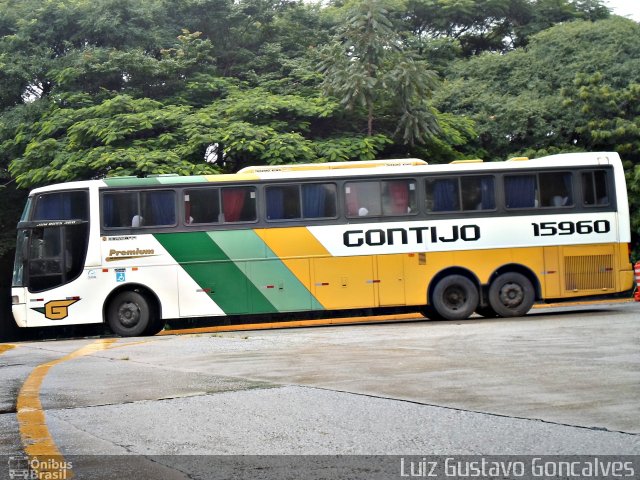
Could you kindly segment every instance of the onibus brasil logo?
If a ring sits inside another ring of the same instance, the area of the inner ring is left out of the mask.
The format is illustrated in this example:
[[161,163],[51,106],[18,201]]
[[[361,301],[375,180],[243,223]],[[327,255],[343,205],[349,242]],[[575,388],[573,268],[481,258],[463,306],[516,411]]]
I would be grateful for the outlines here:
[[71,479],[73,466],[72,462],[65,461],[52,457],[43,458],[24,456],[10,456],[8,460],[9,474],[10,480],[24,479],[25,480],[64,480]]

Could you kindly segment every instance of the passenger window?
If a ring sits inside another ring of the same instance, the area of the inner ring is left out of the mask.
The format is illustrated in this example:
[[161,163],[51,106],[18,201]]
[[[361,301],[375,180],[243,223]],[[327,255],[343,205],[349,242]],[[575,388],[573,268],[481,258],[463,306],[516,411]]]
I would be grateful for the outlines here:
[[537,193],[537,184],[535,175],[506,175],[504,179],[505,207],[510,209],[521,208],[533,208],[538,206]]
[[583,205],[588,206],[595,206],[608,205],[610,202],[610,198],[607,185],[607,172],[603,170],[597,170],[599,171],[587,172],[582,172]]
[[68,192],[48,193],[39,195],[36,200],[32,220],[83,220],[88,221],[88,192],[84,191],[70,191]]
[[175,191],[148,191],[140,193],[140,200],[142,220],[141,226],[168,226],[176,224]]
[[116,193],[105,193],[103,196],[102,210],[103,216],[103,223],[106,228],[131,228],[135,217],[137,225],[140,222],[138,194],[134,192],[118,192]]
[[185,190],[184,196],[185,218],[185,225],[201,224],[216,223],[220,221],[220,213],[219,188],[202,188],[200,189],[193,189]]
[[381,205],[381,191],[379,182],[350,182],[345,184],[345,190],[347,210],[347,217],[380,216],[382,212]]
[[548,173],[539,173],[540,199],[542,207],[565,207],[573,205],[572,178],[572,174],[568,172],[548,172]]
[[297,219],[301,218],[300,200],[299,185],[291,186],[274,186],[266,188],[267,216],[267,220]]
[[411,180],[391,180],[382,182],[382,205],[383,215],[387,216],[412,214],[417,212],[416,187],[415,181]]
[[335,218],[337,211],[337,201],[336,186],[333,184],[307,184],[302,186],[302,194],[303,214],[304,218]]
[[460,211],[460,205],[459,186],[456,178],[438,178],[436,179],[427,179],[425,184],[426,190],[426,202],[427,210],[431,212],[443,212]]
[[462,205],[464,211],[473,210],[495,210],[495,200],[494,177],[488,176],[469,176],[461,177]]
[[256,221],[256,192],[254,187],[229,187],[222,189],[221,193],[222,201],[222,218],[225,223],[248,222]]
[[153,191],[129,192],[111,192],[103,194],[103,223],[106,228],[137,228],[159,226],[170,226],[176,224],[175,191],[155,190]]

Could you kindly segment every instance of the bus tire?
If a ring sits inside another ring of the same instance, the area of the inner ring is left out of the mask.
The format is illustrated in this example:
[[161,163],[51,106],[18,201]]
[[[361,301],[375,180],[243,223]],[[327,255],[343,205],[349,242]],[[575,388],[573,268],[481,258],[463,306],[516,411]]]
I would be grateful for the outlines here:
[[535,290],[530,280],[522,274],[514,272],[509,272],[498,276],[491,284],[489,290],[489,303],[492,309],[501,317],[516,317],[525,315],[531,308],[535,300]]
[[430,320],[444,320],[444,319],[435,309],[432,305],[426,305],[422,307],[421,311],[422,315]]
[[151,324],[151,310],[148,300],[141,294],[134,291],[125,291],[116,295],[109,304],[107,312],[107,320],[110,328],[116,334],[125,337],[138,336],[144,334]]
[[475,313],[485,318],[495,318],[499,316],[495,311],[490,305],[485,305],[483,306],[478,306],[475,311]]
[[431,304],[438,314],[448,320],[459,320],[466,319],[476,310],[479,300],[479,293],[475,284],[467,277],[460,275],[449,275],[438,282],[433,290]]
[[143,334],[146,336],[154,336],[165,328],[165,321],[158,315],[154,312],[153,318],[149,325]]

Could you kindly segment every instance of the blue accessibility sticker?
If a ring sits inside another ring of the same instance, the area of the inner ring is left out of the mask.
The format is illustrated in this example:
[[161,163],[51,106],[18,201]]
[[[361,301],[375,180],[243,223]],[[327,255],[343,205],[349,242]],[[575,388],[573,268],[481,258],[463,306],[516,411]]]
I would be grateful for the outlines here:
[[123,269],[117,269],[116,272],[116,282],[124,282],[126,281],[125,270]]

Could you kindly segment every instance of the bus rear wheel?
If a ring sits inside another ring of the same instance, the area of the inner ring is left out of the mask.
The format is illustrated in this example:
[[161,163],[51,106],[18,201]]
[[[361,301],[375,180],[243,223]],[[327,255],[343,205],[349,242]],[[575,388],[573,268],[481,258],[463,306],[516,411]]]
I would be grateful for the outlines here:
[[479,299],[479,294],[475,284],[467,277],[460,275],[449,275],[438,282],[433,290],[432,298],[430,303],[439,315],[448,320],[458,320],[467,319],[474,312],[478,305]]
[[151,309],[148,300],[141,294],[135,291],[125,291],[116,295],[109,304],[107,312],[107,320],[110,328],[115,334],[126,337],[142,335],[149,329],[152,323],[151,314]]
[[476,313],[477,314],[485,318],[494,318],[498,317],[498,315],[495,311],[490,305],[485,305],[483,306],[478,306],[475,311]]
[[533,285],[524,275],[514,272],[499,275],[491,284],[489,290],[489,302],[492,309],[501,317],[515,317],[525,315],[531,308],[535,300],[535,293]]

